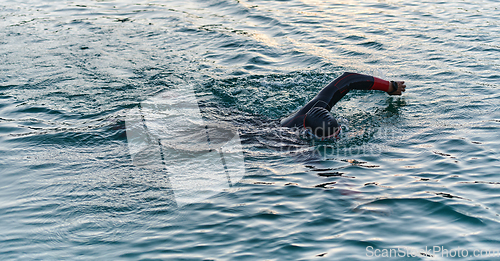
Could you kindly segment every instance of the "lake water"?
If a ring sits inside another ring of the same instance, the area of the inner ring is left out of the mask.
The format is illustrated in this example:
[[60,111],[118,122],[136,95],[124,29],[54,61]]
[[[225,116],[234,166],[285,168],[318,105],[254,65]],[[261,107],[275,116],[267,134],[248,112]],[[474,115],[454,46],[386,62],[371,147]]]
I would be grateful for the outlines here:
[[[24,1],[3,1],[0,7],[0,260],[385,260],[384,253],[404,259],[439,260],[468,256],[467,260],[492,260],[486,251],[500,251],[500,109],[500,37],[498,1],[409,1],[373,0],[341,1],[301,0],[267,1],[263,0],[77,1]],[[238,128],[244,157],[244,179],[216,195],[184,206],[172,205],[171,172],[133,165],[125,129],[127,114],[146,100],[165,91],[187,86],[194,90],[203,118],[212,122],[224,122]],[[291,130],[278,127],[279,119],[295,111],[326,85],[346,71],[368,74],[390,80],[404,80],[408,86],[405,95],[397,97],[374,91],[352,91],[334,107],[333,114],[346,119],[344,135],[338,142],[318,143],[297,138]]]

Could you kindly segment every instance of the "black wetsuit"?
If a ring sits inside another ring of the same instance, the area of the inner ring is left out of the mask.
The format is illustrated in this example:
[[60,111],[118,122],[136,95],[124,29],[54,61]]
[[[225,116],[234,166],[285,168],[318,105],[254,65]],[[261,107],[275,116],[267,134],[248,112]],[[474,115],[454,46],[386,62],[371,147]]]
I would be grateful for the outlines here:
[[306,116],[312,109],[317,107],[325,109],[330,112],[333,106],[352,89],[365,90],[382,90],[387,92],[389,88],[389,82],[372,76],[346,72],[322,89],[314,98],[298,111],[289,116],[281,121],[281,126],[286,127],[305,127],[303,128],[314,127],[309,125],[320,126],[324,123],[317,121],[322,121],[321,117],[317,117],[313,123],[309,123],[305,120]]

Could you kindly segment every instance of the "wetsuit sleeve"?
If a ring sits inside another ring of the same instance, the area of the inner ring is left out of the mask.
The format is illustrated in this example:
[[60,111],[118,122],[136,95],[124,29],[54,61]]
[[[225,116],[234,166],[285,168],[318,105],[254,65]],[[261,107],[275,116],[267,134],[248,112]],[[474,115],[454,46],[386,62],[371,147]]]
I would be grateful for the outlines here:
[[[317,96],[309,103],[304,107],[308,107],[308,105],[312,105],[312,107],[320,106],[325,108],[330,111],[335,104],[344,96],[351,90],[355,89],[360,90],[381,90],[387,92],[389,91],[389,82],[376,77],[360,74],[354,73],[350,73],[346,72],[341,76],[336,79],[319,92]],[[320,103],[326,104],[329,106],[321,106]],[[310,108],[306,109],[309,110]]]
[[370,90],[380,90],[382,91],[389,92],[390,84],[390,82],[376,77],[373,77],[374,81],[373,85]]
[[316,96],[297,112],[282,120],[280,125],[287,127],[302,127],[305,114],[313,107],[321,107],[330,111],[334,105],[352,89],[363,90],[381,90],[387,92],[389,91],[389,82],[376,77],[360,74],[346,72],[322,89]]

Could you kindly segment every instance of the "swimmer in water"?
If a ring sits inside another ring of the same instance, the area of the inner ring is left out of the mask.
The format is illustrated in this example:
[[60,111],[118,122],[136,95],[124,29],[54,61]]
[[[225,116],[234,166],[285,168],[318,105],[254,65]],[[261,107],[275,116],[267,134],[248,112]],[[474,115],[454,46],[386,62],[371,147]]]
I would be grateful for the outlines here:
[[390,95],[401,95],[405,90],[406,86],[403,81],[387,81],[371,76],[354,73],[350,73],[346,72],[322,89],[315,97],[299,110],[281,121],[281,126],[290,128],[294,127],[303,128],[310,134],[318,140],[339,139],[341,132],[341,128],[337,121],[330,112],[333,106],[352,89],[363,90],[379,90],[387,92]]

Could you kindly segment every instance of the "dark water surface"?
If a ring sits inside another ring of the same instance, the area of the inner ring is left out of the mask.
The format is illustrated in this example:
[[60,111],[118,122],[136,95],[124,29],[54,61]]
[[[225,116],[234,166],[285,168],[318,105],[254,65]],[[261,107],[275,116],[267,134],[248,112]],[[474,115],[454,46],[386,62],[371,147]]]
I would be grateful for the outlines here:
[[[308,0],[270,1],[225,0],[117,1],[3,1],[0,5],[0,239],[0,260],[308,260],[373,259],[371,249],[407,248],[418,259],[448,259],[439,252],[424,251],[437,246],[448,250],[467,249],[470,260],[492,260],[491,256],[472,256],[475,250],[500,250],[500,163],[500,86],[500,36],[498,1],[488,0],[469,2],[454,0],[444,2],[364,0],[351,2]],[[246,176],[233,190],[179,209],[171,205],[168,179],[163,171],[140,168],[132,164],[125,131],[125,115],[140,102],[163,91],[185,85],[194,85],[204,117],[214,121],[225,121],[239,128],[245,157]],[[290,130],[277,127],[277,120],[294,111],[344,71],[364,73],[388,79],[406,80],[407,92],[399,98],[372,91],[352,91],[334,108],[334,115],[350,121],[341,141],[317,144],[296,138]]]

